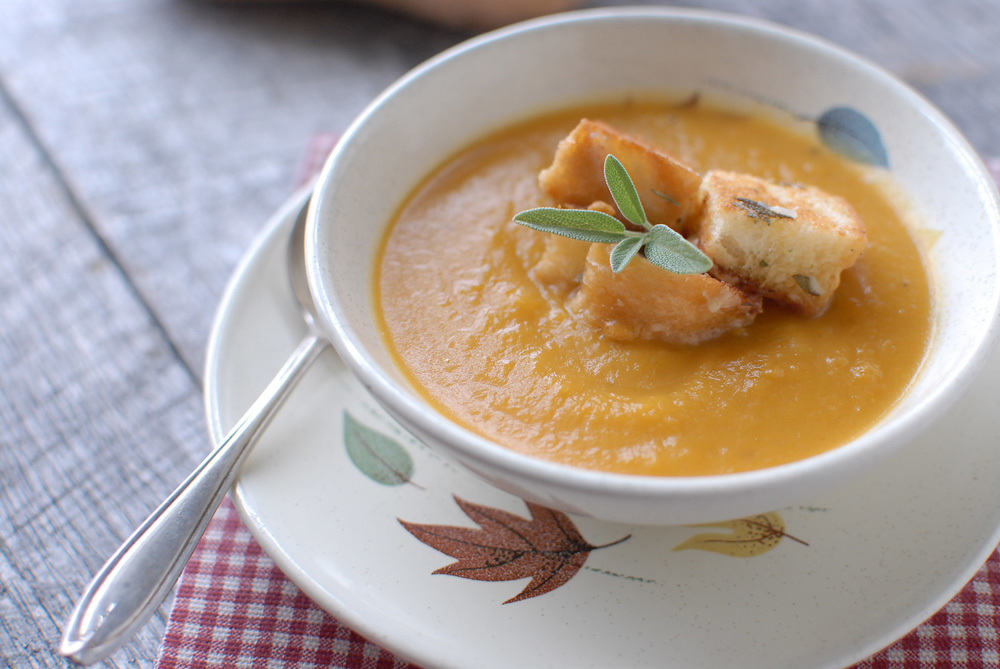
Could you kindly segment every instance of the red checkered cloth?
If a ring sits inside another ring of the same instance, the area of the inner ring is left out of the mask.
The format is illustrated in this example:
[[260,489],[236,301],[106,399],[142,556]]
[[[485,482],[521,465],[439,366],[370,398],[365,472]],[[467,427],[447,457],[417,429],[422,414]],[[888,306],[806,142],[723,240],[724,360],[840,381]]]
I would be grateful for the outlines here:
[[197,667],[268,667],[273,669],[331,667],[392,669],[412,666],[353,632],[317,606],[275,566],[243,525],[232,503],[227,499],[216,514],[181,576],[157,665],[158,669]]
[[[329,667],[384,669],[412,666],[350,630],[313,603],[270,560],[242,524],[232,504],[227,500],[215,515],[180,579],[156,669],[199,667],[268,667],[273,669]],[[923,669],[927,667],[1000,667],[1000,553],[994,552],[968,585],[940,611],[902,639],[859,664],[860,669]],[[300,175],[303,182],[316,172],[335,141],[335,134],[315,137]],[[987,161],[986,165],[1000,183],[1000,158]]]

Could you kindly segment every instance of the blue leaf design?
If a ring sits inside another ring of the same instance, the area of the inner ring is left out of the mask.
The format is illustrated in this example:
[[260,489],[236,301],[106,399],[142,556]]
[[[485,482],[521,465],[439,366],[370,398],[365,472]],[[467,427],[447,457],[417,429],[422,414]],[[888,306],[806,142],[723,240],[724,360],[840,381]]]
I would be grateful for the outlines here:
[[823,113],[817,121],[818,130],[823,143],[832,150],[853,160],[877,166],[888,168],[889,164],[887,153],[878,130],[869,118],[860,112],[850,107],[834,107]]
[[351,460],[360,471],[371,479],[383,485],[394,486],[410,482],[414,467],[410,455],[393,439],[359,422],[345,410],[343,414],[343,435],[345,448]]

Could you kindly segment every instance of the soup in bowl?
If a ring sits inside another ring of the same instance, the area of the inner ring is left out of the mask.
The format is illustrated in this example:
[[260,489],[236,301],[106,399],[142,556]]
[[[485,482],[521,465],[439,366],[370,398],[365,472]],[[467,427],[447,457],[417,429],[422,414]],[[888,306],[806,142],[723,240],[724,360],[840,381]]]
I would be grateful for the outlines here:
[[[522,24],[466,42],[419,67],[380,96],[349,129],[320,176],[310,213],[308,274],[323,326],[340,354],[380,403],[412,433],[502,489],[554,508],[617,521],[666,524],[711,521],[766,511],[805,499],[870,467],[899,447],[955,400],[994,337],[998,298],[997,196],[980,162],[950,124],[926,102],[887,74],[828,44],[769,24],[700,12],[640,9],[580,12]],[[597,211],[637,238],[645,230],[607,188],[599,164],[565,162],[574,148],[600,132],[610,133],[592,154],[620,153],[649,221],[708,254],[711,270],[685,278],[654,266],[656,245],[648,241],[623,267],[610,268],[611,245],[554,236],[516,224],[519,212],[545,207]],[[824,229],[811,215],[842,211],[848,220],[818,242],[816,270],[789,269],[807,233],[762,255],[740,246],[730,223],[781,241],[784,230]],[[664,181],[635,151],[680,171]],[[675,305],[686,294],[699,304]]]

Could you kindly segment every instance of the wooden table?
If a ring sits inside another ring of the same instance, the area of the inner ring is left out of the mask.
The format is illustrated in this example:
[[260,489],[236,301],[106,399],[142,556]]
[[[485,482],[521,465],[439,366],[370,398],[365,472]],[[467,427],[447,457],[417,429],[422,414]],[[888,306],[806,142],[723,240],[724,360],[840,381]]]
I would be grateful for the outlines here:
[[[291,191],[308,141],[316,132],[341,130],[374,95],[409,67],[467,36],[376,10],[334,2],[308,5],[210,4],[187,0],[1,0],[0,19],[0,398],[0,665],[62,666],[51,650],[75,597],[111,551],[186,474],[208,449],[201,399],[202,358],[213,312],[230,271],[264,221]],[[949,114],[983,155],[1000,155],[1000,4],[995,0],[874,0],[808,1],[705,0],[689,4],[760,16],[816,33],[869,57],[911,83]],[[113,657],[110,666],[153,664],[168,610],[165,606],[137,638]]]

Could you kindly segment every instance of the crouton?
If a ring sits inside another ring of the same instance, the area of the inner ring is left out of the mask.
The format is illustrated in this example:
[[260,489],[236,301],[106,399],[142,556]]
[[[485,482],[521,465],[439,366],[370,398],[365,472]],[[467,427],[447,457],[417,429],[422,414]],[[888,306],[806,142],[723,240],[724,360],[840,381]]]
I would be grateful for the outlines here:
[[537,283],[566,293],[573,289],[581,280],[586,261],[586,257],[590,246],[590,242],[581,241],[557,235],[546,235],[544,250],[542,256],[529,272],[530,278]]
[[602,200],[595,200],[586,208],[589,210],[596,211],[607,214],[613,217],[618,217],[618,213],[615,207],[607,202]]
[[697,209],[700,175],[684,164],[628,135],[622,133],[603,123],[583,119],[569,135],[560,141],[552,165],[539,174],[539,182],[543,190],[560,203],[576,206],[583,206],[596,200],[609,199],[610,195],[604,179],[604,163],[608,154],[613,154],[620,160],[633,180],[647,216],[652,223],[667,225],[684,234],[685,221]]
[[721,171],[710,171],[705,176],[700,189],[703,208],[695,223],[695,241],[714,262],[713,275],[726,281],[762,294],[810,316],[821,314],[827,308],[840,281],[841,272],[855,263],[868,241],[862,220],[848,202],[814,187],[794,185],[778,185],[750,175]]
[[[535,282],[565,293],[576,288],[582,278],[590,243],[558,235],[550,234],[545,236],[543,253],[540,259],[529,271],[529,275]],[[613,206],[603,201],[594,201],[587,208],[614,216],[618,213]]]
[[746,293],[706,274],[688,275],[674,274],[653,265],[639,254],[619,274],[612,273],[609,262],[611,245],[592,244],[588,253],[581,288],[570,304],[570,310],[581,315],[602,331],[607,338],[620,341],[655,340],[678,344],[696,344],[718,336],[731,329],[749,325],[763,308],[760,296]]

